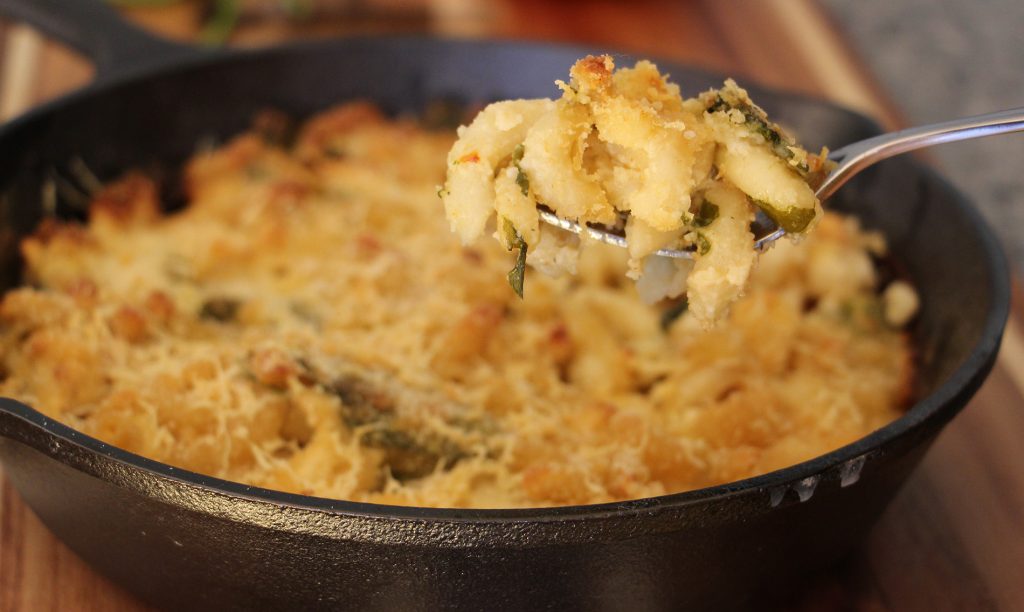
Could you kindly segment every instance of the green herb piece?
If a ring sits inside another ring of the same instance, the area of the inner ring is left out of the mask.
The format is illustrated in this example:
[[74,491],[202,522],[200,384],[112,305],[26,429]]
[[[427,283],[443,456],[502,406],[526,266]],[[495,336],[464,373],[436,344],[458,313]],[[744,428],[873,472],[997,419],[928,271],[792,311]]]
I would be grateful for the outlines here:
[[506,246],[507,250],[511,251],[516,246],[519,236],[512,223],[507,217],[501,217],[501,223],[504,236],[504,243]]
[[812,208],[793,207],[783,210],[778,209],[769,203],[759,200],[754,199],[753,202],[777,225],[789,233],[799,233],[804,232],[816,216],[816,211]]
[[672,323],[684,314],[688,309],[688,301],[685,297],[672,305],[662,313],[660,320],[660,326],[663,331],[667,331],[671,327]]
[[341,400],[341,417],[348,427],[365,429],[359,437],[360,444],[383,451],[385,462],[393,477],[400,481],[410,480],[423,477],[433,472],[440,463],[444,469],[449,468],[461,459],[467,456],[460,446],[448,438],[424,431],[413,423],[403,423],[397,412],[400,405],[390,392],[357,375],[341,375],[325,386]]
[[[745,127],[749,130],[762,136],[774,154],[787,162],[793,158],[795,154],[791,148],[794,144],[783,136],[780,129],[774,124],[769,121],[762,110],[754,106],[742,103],[732,104],[726,101],[719,95],[716,99],[706,110],[710,113],[721,111],[738,110],[743,114]],[[802,176],[807,179],[811,173],[806,162],[801,162],[795,165],[789,164]]]
[[528,247],[523,238],[519,235],[511,221],[507,218],[501,217],[501,225],[504,236],[504,243],[509,251],[513,249],[519,249],[515,266],[508,274],[508,282],[519,297],[523,299],[523,291],[526,262],[526,258]]
[[695,227],[706,227],[718,218],[719,214],[719,207],[715,204],[705,199],[701,204],[700,208],[695,216],[692,225]]
[[698,254],[702,256],[708,254],[710,251],[712,246],[711,243],[703,233],[697,232],[696,238],[698,249]]
[[439,186],[436,192],[437,197],[439,198],[443,198],[446,193],[446,192],[443,186]]
[[527,196],[529,193],[529,178],[525,171],[520,167],[519,163],[522,159],[525,151],[523,144],[519,144],[515,148],[512,155],[512,163],[517,171],[517,175],[515,181],[520,188],[523,196]]
[[841,303],[837,314],[841,322],[858,334],[873,333],[888,326],[884,316],[884,307],[879,296],[871,296],[869,297],[855,297]]
[[517,185],[520,187],[523,196],[527,196],[529,193],[529,179],[525,172],[517,166],[517,175],[515,180]]
[[258,164],[250,164],[245,167],[246,178],[255,181],[262,181],[268,178],[270,174],[266,168]]
[[711,249],[711,244],[709,240],[704,235],[699,233],[697,237],[698,245],[698,252],[701,256],[705,255],[709,253]]
[[220,297],[215,297],[207,300],[203,303],[199,314],[200,318],[212,320],[223,323],[230,322],[234,320],[241,305],[240,301],[234,298]]
[[[351,371],[329,375],[318,372],[310,366],[308,370],[323,390],[338,397],[340,415],[345,424],[354,430],[362,446],[382,451],[384,466],[393,478],[403,482],[424,477],[439,469],[446,470],[472,454],[469,448],[479,449],[486,443],[487,437],[500,432],[498,426],[486,415],[480,417],[469,413],[466,407],[435,398],[423,397],[409,389],[404,390],[382,373]],[[439,409],[439,414],[431,410],[431,419],[440,416],[447,426],[444,433],[428,426],[424,404]],[[496,456],[489,449],[486,456]]]
[[360,444],[384,451],[384,460],[394,478],[402,483],[432,474],[440,463],[442,469],[448,469],[462,459],[468,456],[466,452],[450,439],[435,435],[426,434],[418,436],[404,430],[379,427],[365,432],[360,438]]
[[201,39],[206,45],[219,46],[227,42],[238,22],[241,12],[240,0],[213,0],[211,15],[202,28]]
[[517,233],[514,247],[519,249],[515,265],[512,270],[508,273],[508,280],[510,285],[518,296],[522,299],[524,295],[524,280],[528,247],[524,240]]

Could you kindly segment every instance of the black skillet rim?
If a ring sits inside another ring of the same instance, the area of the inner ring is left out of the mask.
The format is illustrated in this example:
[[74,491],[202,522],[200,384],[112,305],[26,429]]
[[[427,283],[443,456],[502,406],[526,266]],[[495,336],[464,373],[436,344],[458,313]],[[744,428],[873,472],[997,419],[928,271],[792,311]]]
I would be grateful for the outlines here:
[[[568,506],[510,509],[467,509],[388,505],[308,496],[247,485],[185,470],[132,453],[77,431],[12,398],[0,397],[0,409],[65,443],[104,459],[159,479],[167,479],[208,493],[341,517],[455,523],[537,523],[631,516],[678,508],[755,491],[767,491],[834,470],[842,464],[872,454],[890,442],[908,434],[930,419],[952,418],[986,378],[998,351],[1010,308],[1009,266],[996,236],[977,208],[936,171],[915,161],[916,170],[951,195],[954,202],[970,220],[981,241],[994,281],[991,288],[993,300],[976,346],[942,385],[912,405],[902,417],[858,440],[813,459],[761,475],[701,489],[627,501]],[[107,89],[195,68],[211,63],[330,47],[348,42],[398,41],[411,44],[441,42],[470,46],[528,45],[537,49],[574,50],[584,54],[594,52],[594,48],[573,44],[501,39],[480,39],[410,35],[372,35],[299,42],[270,48],[215,51],[156,67],[144,66],[88,86],[40,106],[0,127],[0,139],[65,105]],[[813,96],[755,85],[749,89],[772,91],[792,99],[830,106],[864,118],[858,113]],[[99,473],[78,461],[68,466],[107,481],[108,471]],[[174,505],[181,500],[174,495],[159,495],[160,500]],[[157,498],[154,488],[139,486],[140,493]],[[721,77],[712,71],[686,66],[693,71]],[[667,65],[684,66],[670,60],[654,58]],[[132,475],[128,474],[118,486],[127,487]]]

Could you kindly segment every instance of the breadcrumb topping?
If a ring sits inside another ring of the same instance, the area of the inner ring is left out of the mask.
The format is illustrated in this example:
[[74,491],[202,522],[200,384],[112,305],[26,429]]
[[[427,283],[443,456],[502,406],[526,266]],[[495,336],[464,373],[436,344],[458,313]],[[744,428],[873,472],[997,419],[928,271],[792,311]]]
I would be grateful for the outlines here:
[[[855,221],[825,214],[816,232],[797,248],[783,243],[762,258],[744,299],[711,331],[679,299],[644,305],[626,280],[628,253],[597,245],[578,255],[576,276],[552,278],[526,270],[528,299],[518,300],[507,287],[508,252],[497,241],[463,247],[449,231],[436,193],[455,134],[427,131],[411,121],[387,119],[370,105],[353,102],[307,120],[292,143],[253,131],[193,157],[186,167],[188,207],[161,215],[154,183],[131,173],[96,195],[88,223],[49,221],[23,243],[27,285],[7,292],[0,304],[0,391],[103,441],[178,467],[263,487],[341,499],[426,506],[519,507],[606,502],[686,490],[755,475],[816,456],[860,437],[898,417],[907,397],[912,368],[906,336],[891,320],[895,305],[884,306],[869,254],[880,247],[878,236],[860,230]],[[541,100],[494,118],[507,130],[530,123],[554,104]],[[735,191],[722,185],[718,219],[730,214]],[[496,164],[493,152],[481,147],[465,166]],[[517,226],[532,246],[544,241]]]

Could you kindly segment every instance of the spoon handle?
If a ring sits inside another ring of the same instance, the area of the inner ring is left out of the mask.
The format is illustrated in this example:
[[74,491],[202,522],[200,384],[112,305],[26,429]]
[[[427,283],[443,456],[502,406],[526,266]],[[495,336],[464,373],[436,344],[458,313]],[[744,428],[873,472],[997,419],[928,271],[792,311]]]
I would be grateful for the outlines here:
[[839,163],[817,190],[816,194],[820,200],[825,200],[847,181],[863,169],[877,162],[899,154],[938,144],[1024,130],[1024,108],[1011,109],[906,129],[869,138],[843,147],[832,152],[829,157]]

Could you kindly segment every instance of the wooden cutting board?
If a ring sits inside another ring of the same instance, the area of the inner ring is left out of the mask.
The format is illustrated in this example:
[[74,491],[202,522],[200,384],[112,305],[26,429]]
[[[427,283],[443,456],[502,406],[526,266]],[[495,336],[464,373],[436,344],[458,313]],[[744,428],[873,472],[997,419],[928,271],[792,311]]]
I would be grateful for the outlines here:
[[[965,412],[948,427],[863,546],[840,565],[811,580],[789,607],[799,610],[1009,610],[1024,609],[1024,446],[1018,442],[1024,434],[1024,300],[1017,290],[1014,310],[995,371]],[[321,13],[301,24],[288,24],[260,13],[267,0],[243,0],[246,11],[231,43],[252,46],[289,38],[373,32],[413,31],[466,36],[495,36],[591,43],[673,58],[769,85],[824,97],[873,116],[889,127],[902,125],[899,113],[877,86],[814,0],[767,0],[731,4],[714,0],[628,2],[569,0],[550,2],[542,0],[365,0],[359,3],[318,0]],[[46,530],[5,480],[0,487],[0,612],[47,610],[143,610],[146,606],[90,569]],[[87,82],[92,72],[86,61],[24,27],[0,22],[0,118],[8,118],[37,103]],[[131,10],[130,18],[173,37],[193,40],[203,11],[198,0],[188,0],[166,8]]]

